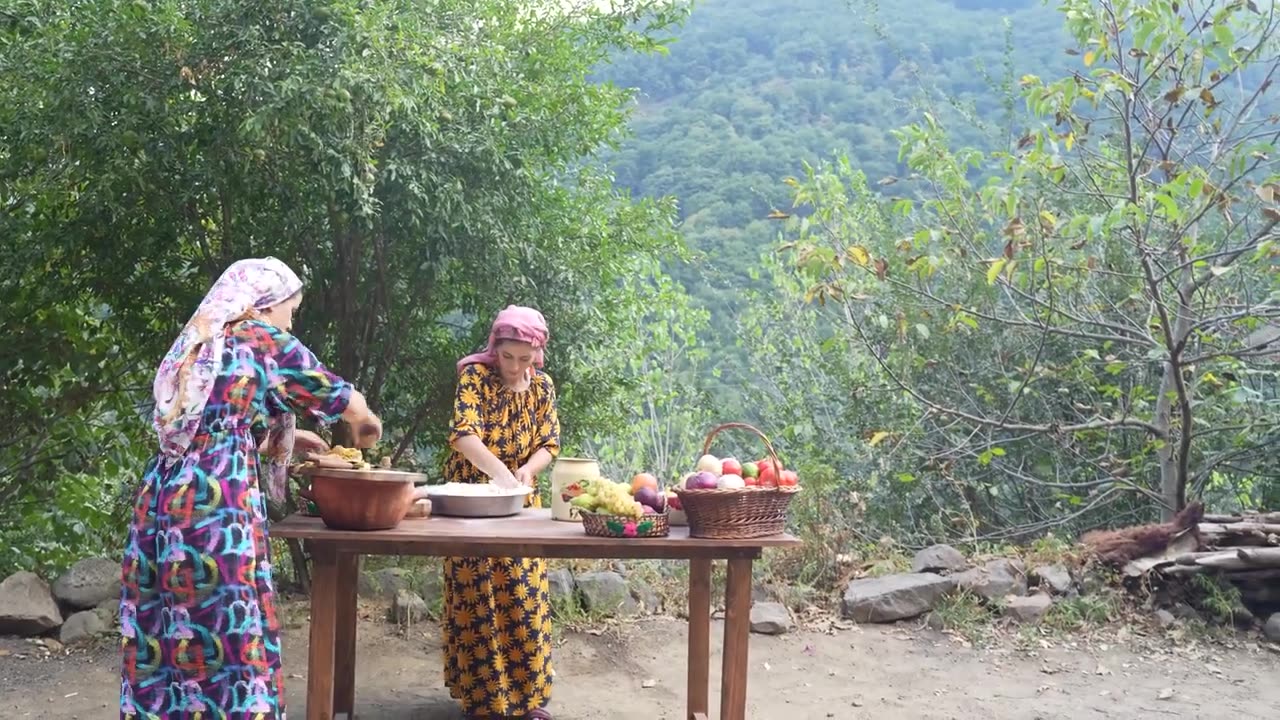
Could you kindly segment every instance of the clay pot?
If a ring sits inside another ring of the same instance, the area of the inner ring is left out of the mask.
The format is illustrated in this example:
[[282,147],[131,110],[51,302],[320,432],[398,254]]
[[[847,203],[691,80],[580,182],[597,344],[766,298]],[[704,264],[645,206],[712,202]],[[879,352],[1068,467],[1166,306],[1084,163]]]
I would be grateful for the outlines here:
[[314,502],[325,525],[331,529],[364,531],[392,529],[399,525],[416,502],[427,497],[426,487],[415,488],[414,481],[427,479],[419,474],[385,470],[348,470],[320,467],[305,468],[302,473],[310,477],[311,487],[300,493],[303,497]]

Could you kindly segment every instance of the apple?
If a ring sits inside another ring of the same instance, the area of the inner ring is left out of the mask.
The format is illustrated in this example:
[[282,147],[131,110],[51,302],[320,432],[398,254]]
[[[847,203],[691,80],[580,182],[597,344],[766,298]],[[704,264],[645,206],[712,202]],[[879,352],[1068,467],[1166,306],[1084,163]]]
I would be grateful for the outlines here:
[[713,455],[705,454],[696,462],[695,469],[698,471],[703,471],[713,473],[718,476],[723,472],[721,461]]
[[777,483],[779,487],[794,487],[798,486],[798,476],[796,472],[791,470],[784,470],[779,477]]
[[753,462],[749,462],[742,465],[740,475],[745,478],[758,478],[759,474],[759,468],[757,464]]
[[734,474],[725,474],[718,479],[718,486],[722,488],[731,489],[739,489],[745,487],[744,479],[740,475]]
[[744,471],[742,463],[735,458],[730,457],[722,460],[722,475],[735,475],[741,477]]

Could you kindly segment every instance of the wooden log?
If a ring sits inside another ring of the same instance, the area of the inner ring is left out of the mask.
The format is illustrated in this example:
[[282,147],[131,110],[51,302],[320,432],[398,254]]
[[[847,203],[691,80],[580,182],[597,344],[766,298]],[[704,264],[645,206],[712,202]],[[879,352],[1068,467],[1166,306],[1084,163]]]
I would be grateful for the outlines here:
[[1280,568],[1280,548],[1237,548],[1237,549],[1212,552],[1189,553],[1179,556],[1176,561],[1177,566],[1196,566],[1229,570],[1238,570],[1258,568]]
[[1280,512],[1275,512],[1257,513],[1251,512],[1237,515],[1215,514],[1206,514],[1203,518],[1203,523],[1220,524],[1231,524],[1243,522],[1249,522],[1269,524],[1273,524],[1280,523]]
[[1257,533],[1270,534],[1280,534],[1280,523],[1266,523],[1241,521],[1233,524],[1215,523],[1202,523],[1198,525],[1198,529],[1201,534],[1206,536],[1221,535],[1233,535]]

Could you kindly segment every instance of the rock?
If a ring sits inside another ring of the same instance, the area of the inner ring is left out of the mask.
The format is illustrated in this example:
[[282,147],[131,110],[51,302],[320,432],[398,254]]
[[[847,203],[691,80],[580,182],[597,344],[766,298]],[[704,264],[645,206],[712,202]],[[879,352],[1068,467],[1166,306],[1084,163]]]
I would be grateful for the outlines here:
[[396,595],[389,610],[389,619],[398,624],[406,625],[426,620],[429,616],[428,607],[424,599],[412,591],[406,590],[400,590]]
[[1280,643],[1280,611],[1271,615],[1263,627],[1264,636],[1272,642]]
[[775,602],[762,602],[753,604],[750,614],[750,621],[751,631],[759,634],[772,635],[782,635],[794,629],[794,623],[786,606]]
[[968,565],[966,558],[961,552],[949,545],[939,544],[925,548],[914,555],[912,563],[912,572],[916,573],[931,572],[955,572],[965,569]]
[[411,590],[411,579],[407,570],[397,567],[388,567],[369,573],[361,573],[358,593],[368,597],[381,598],[388,602],[393,602],[402,590]]
[[120,607],[120,601],[118,597],[101,601],[94,610],[107,628],[115,626],[118,622]]
[[566,568],[556,568],[548,572],[549,595],[552,602],[571,602],[574,598],[574,578],[572,572]]
[[52,590],[55,598],[65,606],[79,610],[95,608],[99,603],[109,599],[119,599],[121,592],[121,565],[120,561],[103,558],[91,558],[77,562],[53,583]]
[[1185,602],[1178,602],[1171,608],[1171,612],[1176,618],[1189,621],[1198,621],[1202,620],[1200,614],[1193,608]]
[[631,592],[633,597],[640,605],[643,610],[652,613],[658,612],[661,608],[662,602],[656,590],[650,584],[643,584],[632,588]]
[[1073,592],[1075,588],[1074,581],[1069,570],[1063,564],[1056,564],[1036,567],[1033,573],[1040,583],[1057,595],[1067,595]]
[[624,577],[618,573],[609,571],[583,573],[575,578],[575,585],[582,599],[584,607],[588,612],[623,615],[633,615],[639,612],[641,606],[633,596]]
[[9,576],[0,585],[0,633],[27,637],[41,634],[62,624],[63,618],[48,584],[34,573],[23,571]]
[[435,607],[442,602],[444,594],[444,588],[443,569],[438,565],[433,564],[428,566],[426,572],[422,577],[420,583],[411,583],[410,588],[415,589],[430,607]]
[[1232,608],[1230,618],[1236,629],[1245,630],[1252,628],[1256,619],[1252,612],[1242,605],[1237,605]]
[[1027,591],[1026,577],[1020,563],[1004,559],[998,559],[987,562],[983,567],[967,570],[954,576],[959,589],[966,590],[988,602],[993,602],[1008,595],[1024,596]]
[[59,639],[62,644],[67,645],[90,641],[97,635],[106,631],[108,627],[101,619],[95,610],[84,610],[71,615],[61,627],[59,633]]
[[847,619],[864,623],[881,623],[917,617],[932,609],[938,600],[955,588],[956,579],[931,573],[912,573],[860,579],[851,581],[846,588],[842,602],[842,614]]
[[1038,622],[1052,605],[1053,600],[1050,595],[1043,593],[1035,593],[1027,596],[1010,596],[1006,597],[1005,615],[1023,623],[1031,623]]
[[1177,622],[1177,618],[1170,611],[1163,609],[1159,609],[1153,614],[1158,625],[1162,628],[1168,628]]

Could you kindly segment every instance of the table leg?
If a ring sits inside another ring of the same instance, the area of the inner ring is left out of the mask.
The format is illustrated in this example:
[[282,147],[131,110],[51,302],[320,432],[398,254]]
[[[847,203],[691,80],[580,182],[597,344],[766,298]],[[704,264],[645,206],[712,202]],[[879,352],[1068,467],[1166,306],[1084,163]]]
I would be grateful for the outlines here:
[[338,555],[337,570],[335,661],[334,690],[334,712],[340,715],[345,713],[348,718],[353,717],[355,688],[357,617],[357,596],[359,563],[360,557],[355,554],[344,553]]
[[723,648],[720,709],[720,720],[745,720],[750,619],[750,612],[752,601],[752,558],[733,558],[728,561],[726,593],[726,611]]
[[326,543],[314,543],[312,551],[313,568],[307,691],[307,720],[333,720],[334,710],[335,629],[338,588],[338,559],[333,547]]
[[688,623],[687,720],[706,720],[709,716],[710,613],[712,560],[707,559],[692,559],[689,565]]

